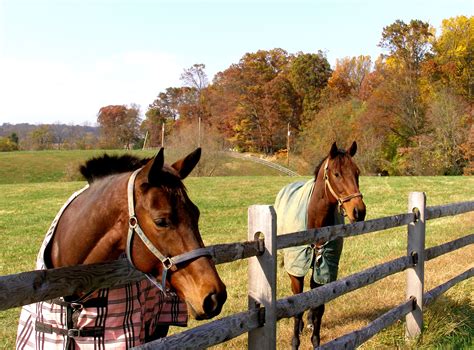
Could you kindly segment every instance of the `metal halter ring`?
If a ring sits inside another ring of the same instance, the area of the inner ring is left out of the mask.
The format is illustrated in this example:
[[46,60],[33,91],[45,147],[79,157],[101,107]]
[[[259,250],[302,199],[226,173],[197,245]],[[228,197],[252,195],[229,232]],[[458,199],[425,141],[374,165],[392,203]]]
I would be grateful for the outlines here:
[[130,216],[129,221],[129,226],[134,229],[137,227],[138,223],[138,221],[136,217],[134,216]]
[[165,257],[167,258],[163,260],[162,263],[165,269],[168,270],[172,268],[174,264],[171,258],[169,257]]

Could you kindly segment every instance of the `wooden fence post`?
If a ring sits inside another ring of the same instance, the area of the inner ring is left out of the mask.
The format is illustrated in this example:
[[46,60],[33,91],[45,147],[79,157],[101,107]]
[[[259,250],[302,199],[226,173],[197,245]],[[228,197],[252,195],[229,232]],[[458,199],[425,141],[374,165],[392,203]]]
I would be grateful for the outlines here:
[[416,214],[416,220],[408,225],[408,235],[407,254],[413,258],[414,266],[407,269],[407,285],[406,296],[408,300],[412,296],[416,298],[416,305],[413,311],[406,315],[406,338],[413,338],[420,335],[423,325],[423,314],[422,314],[424,278],[424,269],[425,229],[425,219],[426,197],[425,192],[412,192],[409,194],[408,207],[408,212]]
[[276,241],[276,214],[273,206],[263,205],[252,205],[248,211],[248,240],[253,240],[263,235],[264,239],[262,247],[263,254],[258,256],[249,258],[248,279],[248,287],[249,309],[264,307],[262,308],[261,322],[262,326],[253,330],[248,333],[248,350],[256,349],[260,350],[276,348],[276,265],[277,258]]

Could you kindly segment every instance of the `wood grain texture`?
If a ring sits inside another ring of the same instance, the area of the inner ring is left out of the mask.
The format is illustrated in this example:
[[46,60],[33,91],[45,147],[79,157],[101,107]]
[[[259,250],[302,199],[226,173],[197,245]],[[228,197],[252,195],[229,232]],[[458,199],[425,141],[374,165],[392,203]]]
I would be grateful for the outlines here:
[[474,211],[474,201],[468,201],[464,202],[454,203],[450,204],[437,206],[426,207],[426,219],[428,220],[448,216],[456,215],[472,211]]
[[277,319],[292,317],[299,313],[301,313],[310,308],[318,306],[349,292],[371,284],[383,278],[404,270],[412,264],[411,257],[404,256],[379,265],[375,266],[341,279],[302,293],[277,300]]
[[248,349],[272,349],[276,348],[276,311],[275,307],[276,297],[276,275],[277,265],[276,234],[277,226],[275,209],[271,206],[263,205],[255,205],[248,208],[248,240],[255,239],[257,233],[263,234],[264,238],[264,254],[248,259],[248,299],[249,310],[256,309],[263,307],[265,312],[262,326],[253,330],[248,333]]
[[417,220],[408,224],[407,255],[415,258],[415,264],[407,269],[406,278],[406,298],[409,299],[413,297],[416,299],[416,306],[411,312],[406,315],[406,337],[413,338],[421,334],[423,326],[423,316],[422,311],[423,303],[424,281],[425,233],[425,222],[426,194],[423,192],[412,192],[409,194],[408,207],[408,213],[417,211]]
[[232,315],[180,333],[175,334],[165,338],[159,339],[137,347],[132,348],[138,350],[165,349],[203,349],[229,340],[258,327],[259,325],[259,314],[260,310],[252,310]]
[[289,247],[297,246],[314,243],[315,241],[320,239],[325,240],[332,240],[338,237],[348,237],[383,230],[408,224],[414,221],[415,217],[414,213],[407,213],[388,217],[364,221],[346,225],[339,225],[331,226],[285,234],[277,236],[277,249],[281,249]]
[[134,281],[138,281],[144,278],[143,274],[131,267],[125,259],[120,260],[108,263],[75,266],[44,270],[39,270],[4,276],[0,276],[0,310],[5,310],[11,308],[41,301],[88,291],[106,287],[116,286]]
[[449,242],[436,246],[425,249],[425,261],[433,259],[442,255],[453,251],[474,243],[474,233],[469,235],[465,236]]

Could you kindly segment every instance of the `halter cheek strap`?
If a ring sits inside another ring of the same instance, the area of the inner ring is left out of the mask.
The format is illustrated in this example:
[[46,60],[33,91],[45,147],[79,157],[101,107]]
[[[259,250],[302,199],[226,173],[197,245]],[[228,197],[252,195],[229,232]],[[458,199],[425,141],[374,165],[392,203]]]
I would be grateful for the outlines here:
[[360,197],[361,198],[363,197],[362,193],[358,192],[349,195],[344,197],[341,197],[336,194],[331,184],[330,183],[328,174],[329,166],[329,158],[328,158],[325,163],[324,168],[324,179],[326,187],[328,188],[333,197],[337,200],[338,204],[339,211],[345,216],[347,216],[344,212],[342,206],[344,203],[349,201],[354,198]]
[[163,265],[161,284],[157,283],[155,278],[151,274],[146,274],[147,278],[162,291],[166,293],[166,281],[168,270],[177,271],[177,265],[194,259],[203,256],[208,256],[212,257],[214,252],[212,248],[198,248],[173,257],[168,257],[161,253],[149,239],[140,226],[134,210],[134,185],[135,179],[141,168],[133,172],[129,179],[127,189],[128,202],[129,220],[129,225],[126,248],[126,252],[127,258],[131,265],[135,268],[132,257],[132,243],[135,232],[137,235],[150,251]]

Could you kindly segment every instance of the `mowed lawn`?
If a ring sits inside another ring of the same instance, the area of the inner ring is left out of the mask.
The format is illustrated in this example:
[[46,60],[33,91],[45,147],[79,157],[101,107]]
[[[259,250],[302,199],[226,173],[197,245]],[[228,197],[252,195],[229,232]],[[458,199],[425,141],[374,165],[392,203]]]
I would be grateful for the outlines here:
[[[15,273],[33,269],[36,255],[44,235],[57,211],[72,192],[82,187],[85,182],[45,182],[41,183],[0,184],[0,270],[2,275]],[[247,208],[253,204],[271,204],[280,188],[289,182],[308,179],[277,176],[252,176],[248,177],[237,177],[187,178],[185,182],[191,198],[201,210],[200,229],[206,245],[247,240]],[[470,348],[474,332],[474,283],[471,279],[460,284],[449,291],[426,310],[424,335],[415,344],[404,343],[403,321],[398,323],[372,339],[361,348],[367,349],[420,348],[430,349],[441,348]],[[367,219],[372,219],[407,212],[407,196],[410,191],[426,191],[429,206],[469,200],[474,200],[474,177],[361,177],[361,187],[367,207]],[[405,273],[400,273],[328,303],[323,321],[322,341],[326,342],[345,333],[362,327],[382,313],[405,300]],[[340,278],[360,270],[406,254],[406,227],[346,239],[340,266]],[[474,256],[474,247],[470,246],[428,262],[426,268],[426,291],[473,266]],[[218,266],[219,272],[228,289],[228,300],[220,317],[245,310],[247,306],[247,262],[244,260]],[[429,248],[473,232],[474,214],[470,213],[457,216],[428,221],[426,244]],[[0,312],[0,348],[13,349],[19,308]],[[278,326],[278,349],[290,349],[293,320],[282,320]],[[281,267],[278,272],[278,298],[290,295],[289,280]],[[216,346],[215,349],[241,349],[246,347],[246,337],[242,336],[223,345]],[[308,330],[302,336],[302,350],[311,348]],[[203,323],[191,321],[189,326],[196,326]],[[173,328],[170,332],[178,332],[180,328]]]

